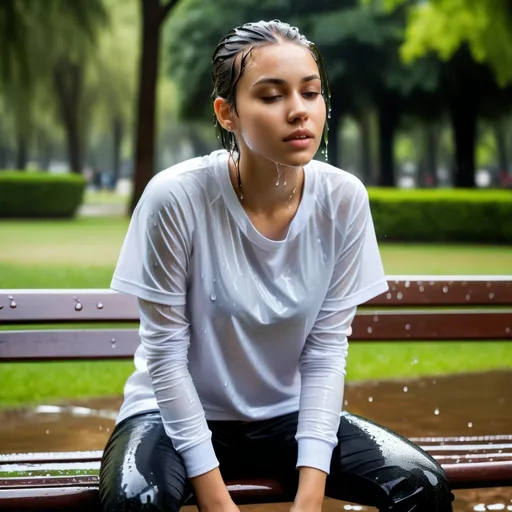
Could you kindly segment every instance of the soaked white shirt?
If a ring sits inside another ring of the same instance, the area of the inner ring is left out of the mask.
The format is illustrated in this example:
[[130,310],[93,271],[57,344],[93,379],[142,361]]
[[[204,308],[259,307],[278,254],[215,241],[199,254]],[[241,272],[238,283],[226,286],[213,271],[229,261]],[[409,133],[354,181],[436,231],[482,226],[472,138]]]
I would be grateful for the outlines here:
[[178,164],[156,175],[149,183],[133,215],[111,285],[114,290],[139,297],[141,343],[135,354],[135,371],[127,381],[118,421],[143,411],[160,410],[166,432],[183,457],[189,478],[205,473],[218,465],[206,420],[263,420],[299,410],[297,467],[310,466],[328,472],[343,403],[343,390],[348,341],[356,306],[388,290],[376,240],[366,189],[355,176],[316,160],[306,165],[303,197],[284,240],[276,241],[266,238],[255,229],[236,196],[229,177],[227,152],[222,150]]

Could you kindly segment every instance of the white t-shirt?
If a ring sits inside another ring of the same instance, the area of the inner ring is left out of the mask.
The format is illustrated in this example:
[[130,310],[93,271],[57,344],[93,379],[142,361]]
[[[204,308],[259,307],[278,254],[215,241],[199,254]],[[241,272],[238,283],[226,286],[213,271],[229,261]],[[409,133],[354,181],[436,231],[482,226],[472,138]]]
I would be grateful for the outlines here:
[[144,411],[159,410],[167,433],[184,460],[189,478],[202,474],[218,466],[206,420],[263,420],[299,410],[297,466],[310,466],[328,472],[342,408],[347,343],[356,306],[388,290],[375,235],[366,189],[355,176],[317,160],[304,167],[304,190],[301,202],[284,239],[276,242],[263,236],[253,227],[230,182],[227,151],[221,150],[206,156],[186,161],[157,174],[148,185],[133,215],[111,285],[114,290],[139,297],[141,344],[135,353],[135,372],[128,378],[118,421]]

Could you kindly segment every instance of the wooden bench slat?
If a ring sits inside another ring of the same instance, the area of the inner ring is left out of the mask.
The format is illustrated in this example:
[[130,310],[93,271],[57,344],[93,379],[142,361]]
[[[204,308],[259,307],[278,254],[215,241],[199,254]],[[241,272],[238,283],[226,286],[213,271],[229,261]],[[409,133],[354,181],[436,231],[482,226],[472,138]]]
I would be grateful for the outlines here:
[[[494,311],[490,312],[472,311],[461,312],[456,310],[432,313],[419,311],[378,311],[360,312],[353,323],[353,333],[349,341],[390,341],[403,339],[412,341],[447,340],[501,340],[512,339],[512,311]],[[131,358],[139,343],[138,329],[77,329],[68,330],[0,331],[0,361],[16,361],[100,359],[114,359]]]
[[[51,290],[11,290],[1,289],[0,294],[0,323],[59,322],[112,321],[138,321],[138,312],[136,298],[105,289]],[[484,305],[505,306],[512,306],[512,275],[510,276],[413,276],[388,276],[389,291],[366,303],[371,307],[404,306],[480,306]]]

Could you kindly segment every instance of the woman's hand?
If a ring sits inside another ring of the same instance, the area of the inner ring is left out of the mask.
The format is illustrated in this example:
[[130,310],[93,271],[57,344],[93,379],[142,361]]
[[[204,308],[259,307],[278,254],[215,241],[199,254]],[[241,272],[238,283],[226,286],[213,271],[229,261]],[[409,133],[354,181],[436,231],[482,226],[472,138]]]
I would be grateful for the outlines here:
[[200,512],[240,512],[238,508],[233,501],[228,491],[221,475],[220,470],[217,468],[206,473],[190,479],[196,498],[198,508]]
[[327,474],[315,468],[307,467],[301,467],[299,471],[299,481],[297,493],[293,504],[291,508],[291,512],[321,512],[325,493],[325,489]]

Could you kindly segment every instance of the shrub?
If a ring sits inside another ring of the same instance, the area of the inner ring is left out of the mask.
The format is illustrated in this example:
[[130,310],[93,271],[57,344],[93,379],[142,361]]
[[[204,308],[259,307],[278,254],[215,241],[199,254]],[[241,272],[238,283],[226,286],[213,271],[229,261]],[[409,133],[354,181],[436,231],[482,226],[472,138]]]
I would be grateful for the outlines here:
[[500,190],[437,189],[419,190],[385,189],[369,188],[369,194],[377,235],[380,241],[490,243],[503,244],[512,243],[512,191]]
[[1,171],[0,176],[0,218],[69,218],[74,216],[78,208],[82,204],[86,183],[84,177],[74,174],[53,174],[37,172]]

